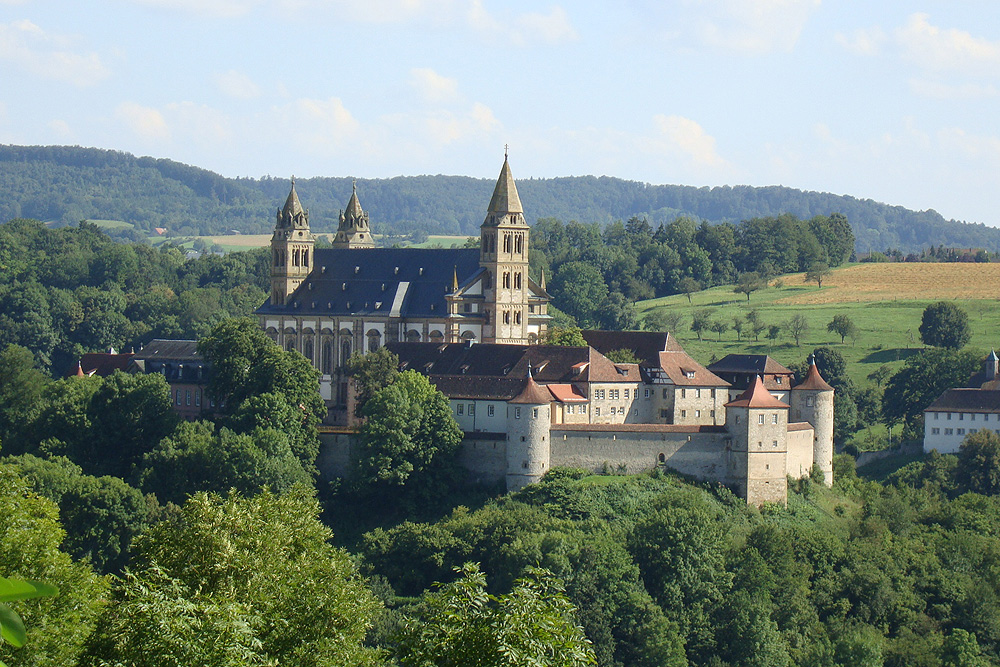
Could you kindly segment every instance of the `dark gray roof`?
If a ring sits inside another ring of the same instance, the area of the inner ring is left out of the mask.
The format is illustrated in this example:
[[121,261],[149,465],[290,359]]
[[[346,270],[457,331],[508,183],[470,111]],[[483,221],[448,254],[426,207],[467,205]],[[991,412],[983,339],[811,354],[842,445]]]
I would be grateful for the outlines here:
[[582,330],[581,334],[588,344],[605,355],[613,351],[622,349],[632,351],[644,366],[659,366],[659,353],[671,349],[680,350],[679,346],[673,344],[667,332],[628,331]]
[[938,412],[966,412],[989,413],[1000,413],[1000,390],[984,390],[976,388],[955,388],[947,390],[938,397],[925,411]]
[[148,343],[139,351],[135,353],[134,358],[138,360],[154,360],[189,361],[201,361],[202,357],[197,352],[197,340],[182,340],[154,339]]
[[773,374],[792,374],[791,370],[778,363],[767,355],[735,354],[729,354],[718,361],[709,365],[708,369],[717,374],[722,373],[733,373],[759,375],[764,373]]
[[[457,270],[460,287],[466,284],[480,272],[478,248],[445,249],[338,248],[315,250],[313,271],[289,298],[286,306],[274,306],[269,300],[256,312],[264,314],[307,315],[343,315],[366,314],[389,316],[398,293],[401,298],[400,317],[443,317],[447,315],[445,295],[451,292],[454,274]],[[408,283],[404,291],[401,283]]]

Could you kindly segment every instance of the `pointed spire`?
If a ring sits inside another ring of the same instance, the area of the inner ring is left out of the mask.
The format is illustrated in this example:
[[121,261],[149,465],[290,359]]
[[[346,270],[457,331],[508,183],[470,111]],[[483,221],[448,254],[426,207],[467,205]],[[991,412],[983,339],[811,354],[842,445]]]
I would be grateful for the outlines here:
[[452,292],[453,294],[457,292],[459,286],[457,272],[457,265],[454,265],[453,281],[452,286]]
[[78,360],[78,368],[76,372],[76,377],[85,377],[86,375],[82,368],[82,360]]
[[810,365],[805,380],[792,389],[818,390],[823,391],[833,391],[834,388],[823,379],[818,369],[815,359],[814,353],[810,358]]
[[352,194],[350,199],[344,212],[345,217],[356,218],[360,216],[363,212],[357,194],[356,178],[355,180],[354,178],[352,188]]
[[507,214],[512,213],[523,213],[523,209],[509,165],[505,149],[505,159],[488,208],[489,213]]
[[539,286],[542,291],[546,291],[546,284],[545,277],[544,268],[540,268],[540,275]]
[[295,187],[295,179],[292,175],[291,182],[291,186],[289,194],[283,207],[282,212],[286,219],[304,212],[303,208],[298,197]]

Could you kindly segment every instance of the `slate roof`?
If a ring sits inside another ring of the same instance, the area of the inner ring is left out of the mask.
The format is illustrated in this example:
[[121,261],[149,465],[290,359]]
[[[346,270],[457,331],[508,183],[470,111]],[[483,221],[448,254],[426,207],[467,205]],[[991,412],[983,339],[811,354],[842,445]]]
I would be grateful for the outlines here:
[[389,316],[393,311],[394,304],[398,304],[398,316],[405,318],[447,317],[447,306],[444,296],[452,292],[453,277],[457,271],[460,287],[470,283],[480,271],[478,248],[443,249],[355,248],[315,249],[312,272],[287,300],[287,305],[277,307],[268,300],[256,313],[305,316],[336,315],[340,316],[361,315]]
[[564,383],[574,381],[585,381],[590,377],[592,366],[598,366],[600,374],[610,373],[619,381],[628,381],[618,374],[613,364],[588,348],[538,345],[477,344],[457,343],[440,344],[425,342],[394,342],[386,346],[400,358],[400,368],[416,370],[430,376],[462,376],[492,378],[515,378],[520,382],[527,378],[528,367],[530,363],[533,377],[540,383]]
[[[730,354],[718,361],[709,365],[709,370],[730,382],[735,389],[747,389],[756,377],[762,376],[766,388],[773,391],[784,391],[791,388],[794,373],[767,355]],[[783,378],[780,383],[775,380],[775,375]]]
[[984,390],[976,388],[953,388],[945,391],[929,406],[923,411],[928,412],[965,412],[988,413],[1000,413],[1000,390]]
[[623,349],[632,351],[639,360],[645,365],[657,366],[659,361],[658,356],[661,351],[684,351],[667,332],[584,330],[582,330],[581,333],[588,344],[605,355],[612,351]]
[[166,359],[180,361],[201,361],[202,357],[197,353],[197,340],[184,340],[154,339],[145,345],[139,352],[135,353],[135,358],[144,360],[157,359]]
[[134,355],[129,370],[145,373],[160,373],[169,381],[200,383],[206,382],[208,378],[208,365],[197,351],[197,340],[180,340],[154,339]]

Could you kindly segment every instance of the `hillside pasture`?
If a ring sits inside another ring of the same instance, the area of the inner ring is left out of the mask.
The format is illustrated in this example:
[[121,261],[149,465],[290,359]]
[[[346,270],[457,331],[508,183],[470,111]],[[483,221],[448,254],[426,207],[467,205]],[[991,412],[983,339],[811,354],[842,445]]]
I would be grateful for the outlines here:
[[[897,370],[908,357],[923,348],[918,331],[924,307],[937,300],[953,300],[968,312],[972,332],[971,347],[986,351],[1000,343],[1000,264],[910,264],[887,263],[853,265],[833,271],[820,288],[814,283],[804,283],[804,273],[781,276],[780,285],[752,293],[749,302],[743,295],[734,293],[731,286],[718,287],[693,294],[691,304],[683,294],[637,303],[640,318],[650,311],[663,310],[679,313],[683,320],[674,335],[695,358],[705,364],[731,353],[768,354],[784,365],[801,362],[816,346],[829,346],[840,351],[848,363],[848,372],[859,387],[868,385],[867,376],[884,363]],[[745,331],[740,341],[732,328],[720,335],[706,330],[700,339],[690,328],[694,311],[708,309],[713,320],[732,324],[735,318],[745,319],[748,312],[756,309],[763,323],[780,327],[777,338],[769,341],[766,328],[757,341]],[[849,316],[859,330],[856,336],[842,343],[839,336],[827,330],[827,324],[840,313]],[[809,326],[797,347],[787,325],[794,315],[802,315]]]

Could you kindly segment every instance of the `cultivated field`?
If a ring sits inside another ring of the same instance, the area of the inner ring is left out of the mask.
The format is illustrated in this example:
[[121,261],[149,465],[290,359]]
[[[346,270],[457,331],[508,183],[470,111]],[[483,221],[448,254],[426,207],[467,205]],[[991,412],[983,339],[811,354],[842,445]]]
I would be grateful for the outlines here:
[[[199,239],[218,246],[225,252],[235,252],[268,246],[273,235],[269,234],[258,234],[179,237],[151,237],[150,241],[155,244],[164,242],[168,240],[184,247],[191,247]],[[462,246],[469,237],[465,236],[447,236],[431,235],[426,242],[414,245],[411,247],[455,247]],[[328,240],[332,240],[334,233],[319,233],[315,236]],[[377,240],[379,235],[374,235]]]

